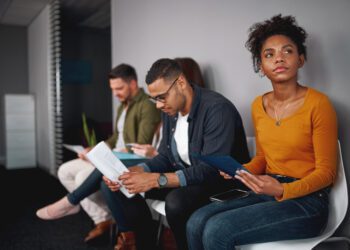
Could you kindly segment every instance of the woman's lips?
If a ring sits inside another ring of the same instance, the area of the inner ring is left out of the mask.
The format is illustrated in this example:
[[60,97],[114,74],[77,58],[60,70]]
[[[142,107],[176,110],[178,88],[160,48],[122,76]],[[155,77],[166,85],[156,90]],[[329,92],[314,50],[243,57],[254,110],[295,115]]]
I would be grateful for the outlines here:
[[281,67],[276,67],[273,71],[277,73],[280,73],[285,71],[288,69],[286,67],[280,66]]

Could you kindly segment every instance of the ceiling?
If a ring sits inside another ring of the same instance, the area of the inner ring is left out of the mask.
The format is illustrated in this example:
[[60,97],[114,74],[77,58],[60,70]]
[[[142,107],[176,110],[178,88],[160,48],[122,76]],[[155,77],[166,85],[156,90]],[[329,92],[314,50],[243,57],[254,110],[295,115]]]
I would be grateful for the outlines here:
[[[60,0],[61,4],[61,21],[63,25],[72,26],[91,27],[89,28],[105,29],[110,27],[110,0]],[[32,21],[51,0],[0,0],[0,24],[23,26],[28,26]]]

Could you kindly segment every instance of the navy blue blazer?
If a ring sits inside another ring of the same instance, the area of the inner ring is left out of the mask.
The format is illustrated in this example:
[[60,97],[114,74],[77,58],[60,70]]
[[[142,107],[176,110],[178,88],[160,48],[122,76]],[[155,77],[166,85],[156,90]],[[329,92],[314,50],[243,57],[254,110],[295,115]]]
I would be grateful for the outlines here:
[[178,175],[181,186],[191,185],[196,184],[209,183],[220,178],[218,170],[198,160],[195,156],[196,154],[205,155],[230,155],[242,164],[250,161],[246,139],[241,117],[234,105],[230,101],[220,94],[213,91],[193,85],[194,93],[194,98],[188,118],[189,128],[188,133],[190,166],[185,165],[180,159],[177,149],[174,134],[176,127],[177,115],[172,117],[162,112],[163,131],[162,140],[158,149],[159,154],[155,157],[147,161],[143,165],[146,171],[162,173],[174,172]]

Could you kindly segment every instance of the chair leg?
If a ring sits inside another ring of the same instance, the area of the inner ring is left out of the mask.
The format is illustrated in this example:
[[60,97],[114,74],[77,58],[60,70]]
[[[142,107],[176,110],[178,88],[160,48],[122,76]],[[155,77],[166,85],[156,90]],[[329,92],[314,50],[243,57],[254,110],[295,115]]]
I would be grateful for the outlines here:
[[157,234],[156,245],[158,247],[160,247],[160,239],[163,226],[164,218],[164,216],[160,215],[159,216],[159,222]]

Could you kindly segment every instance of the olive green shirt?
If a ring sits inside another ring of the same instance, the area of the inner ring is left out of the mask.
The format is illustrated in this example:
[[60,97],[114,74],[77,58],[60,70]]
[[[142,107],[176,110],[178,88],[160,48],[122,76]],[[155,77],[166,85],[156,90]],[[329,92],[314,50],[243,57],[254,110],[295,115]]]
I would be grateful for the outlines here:
[[[151,144],[153,137],[158,126],[160,122],[160,111],[156,109],[155,104],[149,101],[148,96],[144,92],[144,91],[141,87],[137,94],[129,103],[125,119],[124,128],[123,130],[124,142],[128,143]],[[122,103],[118,108],[114,132],[110,138],[105,141],[112,148],[114,148],[119,135],[117,127],[117,123],[123,110],[126,106],[126,103]]]

